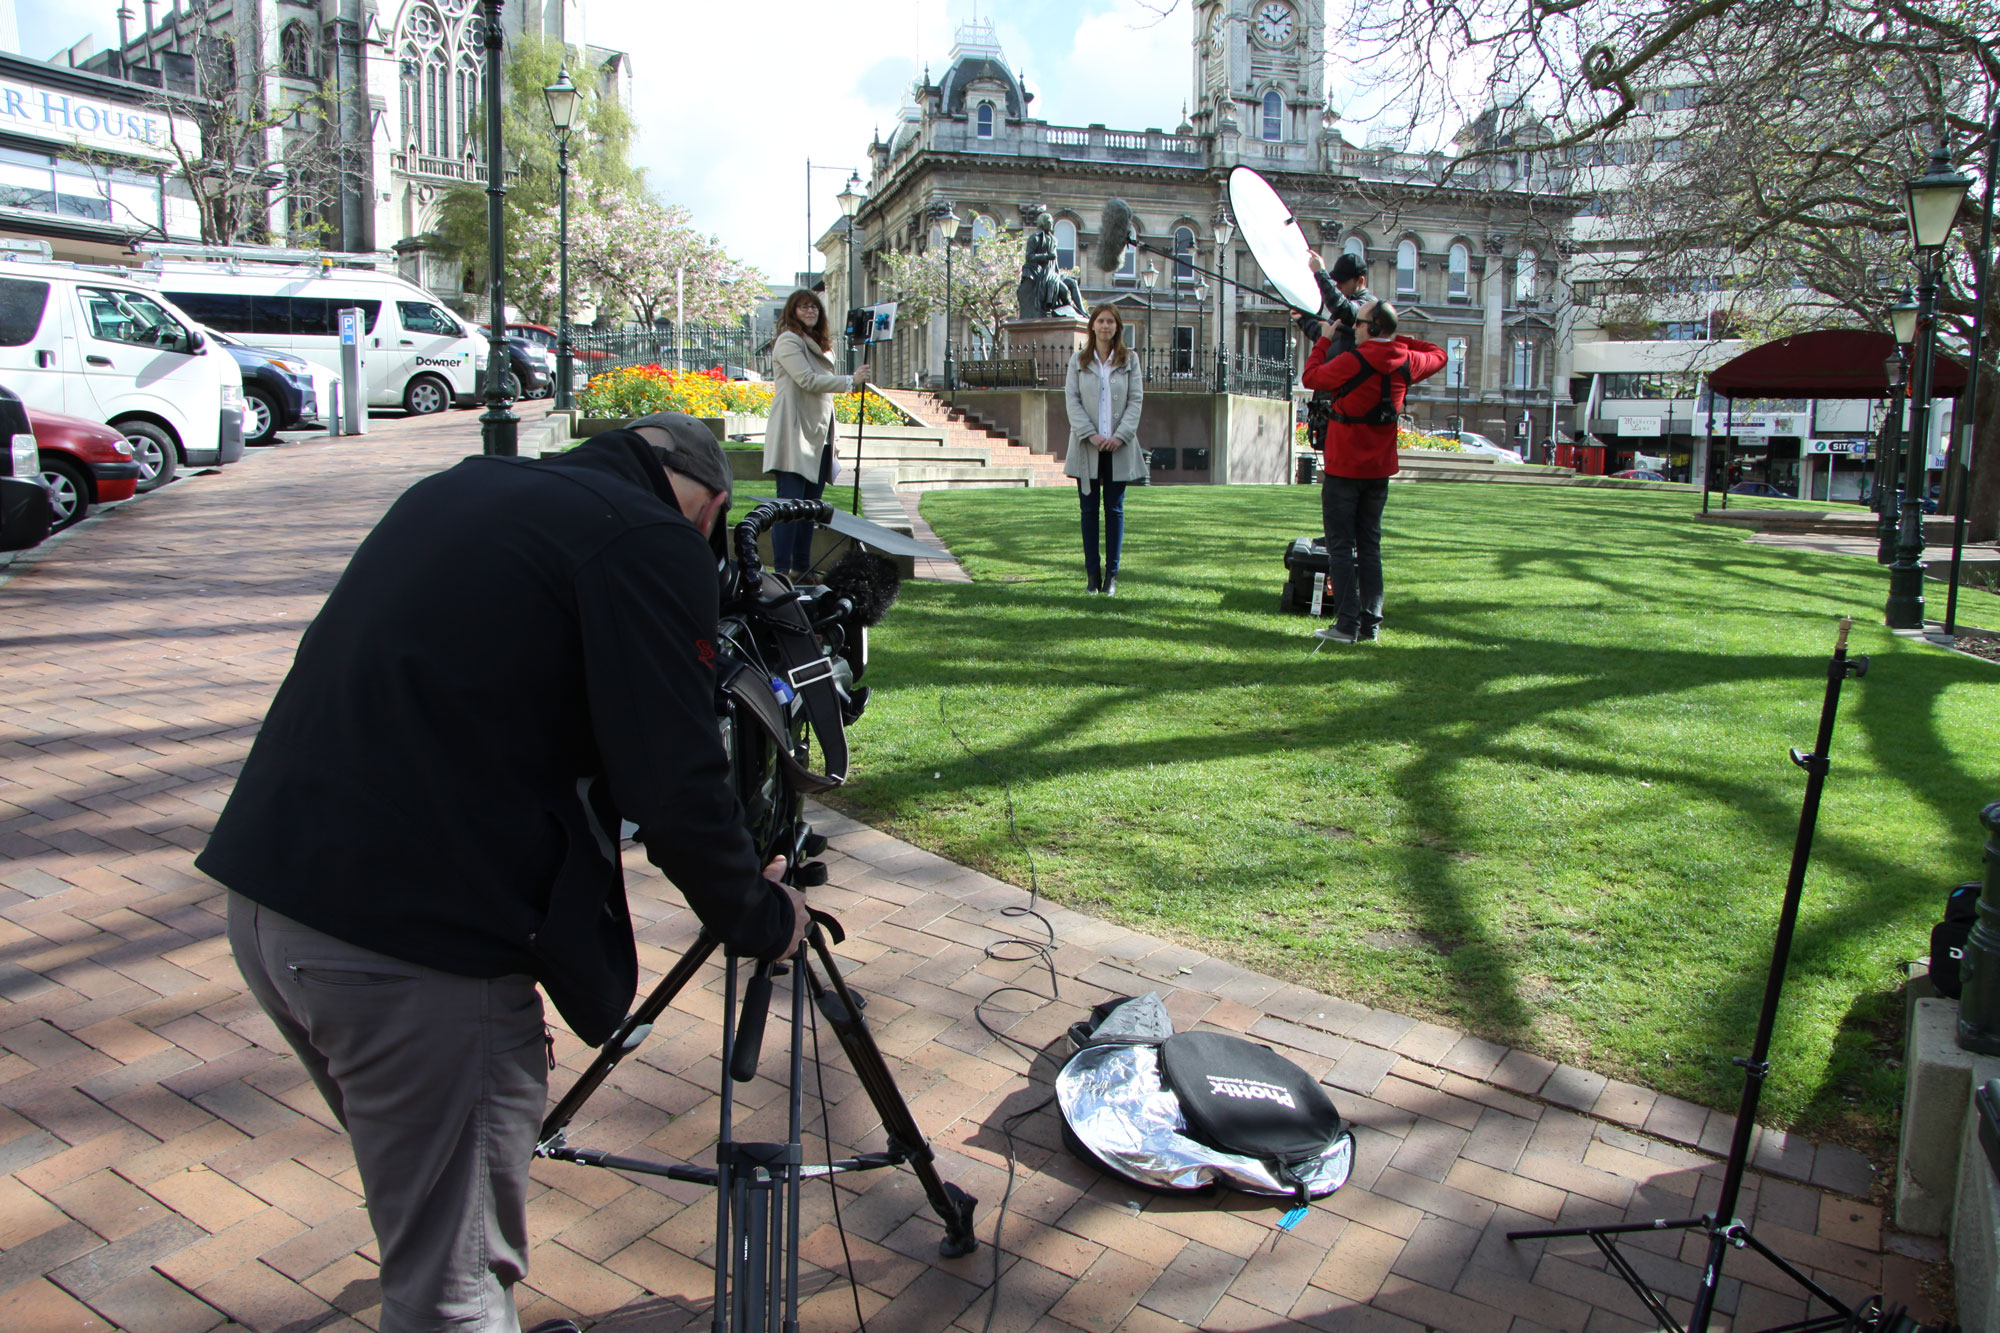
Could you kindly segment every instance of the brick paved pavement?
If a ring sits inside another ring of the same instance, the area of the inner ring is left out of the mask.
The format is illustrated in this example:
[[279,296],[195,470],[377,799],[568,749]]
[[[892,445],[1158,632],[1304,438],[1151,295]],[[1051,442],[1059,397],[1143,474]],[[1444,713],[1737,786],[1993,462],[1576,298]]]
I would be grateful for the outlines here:
[[[184,482],[75,531],[0,586],[0,1250],[0,1329],[198,1333],[233,1321],[258,1333],[376,1326],[375,1256],[346,1142],[239,982],[225,944],[218,892],[191,864],[297,639],[356,541],[400,488],[477,446],[473,413],[383,424],[366,440],[297,443]],[[1061,999],[1029,1009],[1017,996],[994,1001],[996,1024],[1040,1047],[1108,994],[1160,989],[1183,1029],[1202,1023],[1270,1041],[1326,1081],[1360,1133],[1357,1177],[1287,1235],[1262,1204],[1146,1197],[1094,1175],[1064,1153],[1047,1112],[1022,1121],[996,1329],[1153,1329],[1620,1330],[1639,1327],[1640,1309],[1586,1243],[1509,1245],[1506,1228],[1686,1214],[1714,1198],[1729,1118],[1592,1074],[1296,987],[1059,909]],[[982,1198],[980,1234],[990,1240],[1007,1170],[1000,1118],[1039,1099],[1021,1056],[980,1029],[973,1008],[997,985],[1035,982],[1034,966],[985,958],[1021,892],[823,811],[832,883],[815,895],[854,932],[845,949],[877,1034],[948,1175]],[[671,1330],[703,1322],[714,1215],[701,1189],[540,1162],[531,1212],[536,1250],[522,1305],[529,1321],[571,1311],[607,1330]],[[1854,1153],[1769,1134],[1745,1206],[1766,1240],[1850,1296],[1882,1286],[1912,1303],[1922,1248],[1885,1236],[1868,1165]],[[886,1170],[841,1181],[841,1216],[871,1329],[981,1328],[992,1252],[945,1262],[913,1178]],[[588,1108],[575,1140],[606,1149],[700,1157],[713,1141],[718,1004],[713,969]],[[851,1328],[855,1317],[829,1191],[808,1190],[803,1240],[809,1328]],[[689,939],[693,923],[668,886],[638,856],[628,858],[644,966],[657,974]],[[1796,1317],[1800,1306],[1766,1266],[1732,1255],[1723,1308],[1746,1328]],[[853,1078],[837,1066],[826,1073],[833,1139],[846,1147],[881,1147]],[[1646,1273],[1684,1292],[1694,1272],[1668,1260],[1689,1245],[1663,1234],[1631,1246]],[[747,1133],[770,1132],[783,1101],[762,1081],[746,1090]],[[564,1070],[580,1070],[589,1052],[563,1039]]]

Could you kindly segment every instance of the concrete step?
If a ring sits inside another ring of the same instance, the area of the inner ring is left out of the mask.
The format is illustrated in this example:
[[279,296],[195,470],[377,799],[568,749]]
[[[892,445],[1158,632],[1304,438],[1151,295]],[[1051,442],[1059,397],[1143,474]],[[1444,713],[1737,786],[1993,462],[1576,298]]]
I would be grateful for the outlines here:
[[926,391],[891,389],[882,392],[902,410],[944,432],[951,446],[981,449],[994,469],[1021,471],[1026,480],[998,483],[1008,485],[1060,486],[1070,484],[1054,456],[1033,452],[970,413],[951,408],[940,396]]

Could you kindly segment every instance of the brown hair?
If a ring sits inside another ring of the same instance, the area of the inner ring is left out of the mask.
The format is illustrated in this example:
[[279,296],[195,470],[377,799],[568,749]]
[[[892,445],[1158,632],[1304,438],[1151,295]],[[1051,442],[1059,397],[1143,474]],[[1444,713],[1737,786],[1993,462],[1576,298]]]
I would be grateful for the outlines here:
[[[795,332],[817,345],[822,352],[830,350],[832,339],[829,316],[824,300],[816,293],[807,289],[798,289],[786,301],[778,321],[779,332]],[[809,329],[796,316],[797,309],[808,301],[818,307],[820,316],[817,326]]]
[[1122,316],[1113,303],[1103,303],[1094,308],[1090,313],[1088,322],[1090,326],[1086,343],[1079,351],[1077,359],[1079,368],[1088,368],[1096,356],[1097,338],[1094,325],[1099,314],[1109,312],[1116,322],[1117,328],[1114,335],[1111,361],[1114,368],[1124,368],[1127,364],[1129,353],[1124,341]]

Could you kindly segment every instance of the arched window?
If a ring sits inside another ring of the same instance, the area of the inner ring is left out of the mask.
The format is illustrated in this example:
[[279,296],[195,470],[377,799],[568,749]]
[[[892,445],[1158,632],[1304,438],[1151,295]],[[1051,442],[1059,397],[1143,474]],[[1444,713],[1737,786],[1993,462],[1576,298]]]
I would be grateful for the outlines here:
[[1064,270],[1073,270],[1077,264],[1077,227],[1073,221],[1065,218],[1056,220],[1054,229],[1057,247],[1057,268]]
[[1282,98],[1275,89],[1265,95],[1262,105],[1262,139],[1275,143],[1283,138],[1284,111]]
[[1447,298],[1454,300],[1469,300],[1469,250],[1463,243],[1453,243],[1448,252]]
[[992,138],[994,134],[994,109],[991,103],[982,102],[978,106],[976,115],[977,137],[985,139]]
[[972,239],[976,243],[989,239],[998,232],[998,226],[995,220],[987,215],[981,214],[975,217],[972,227]]
[[430,156],[450,156],[451,148],[449,117],[448,60],[444,25],[430,5],[412,5],[404,17],[402,54],[403,102],[404,115],[403,140],[416,151]]
[[406,43],[402,49],[399,60],[399,81],[402,136],[401,145],[411,151],[421,151],[421,56],[415,45]]
[[1366,244],[1359,236],[1349,236],[1342,246],[1342,253],[1353,257],[1362,263],[1365,271],[1367,261]]
[[1196,280],[1196,275],[1192,264],[1195,241],[1193,229],[1180,225],[1173,234],[1174,280],[1182,284],[1193,284]]
[[304,23],[296,20],[285,25],[280,38],[280,56],[282,72],[289,77],[309,80],[312,76],[312,55],[310,38]]
[[1515,285],[1515,299],[1517,304],[1536,298],[1538,255],[1533,249],[1523,249],[1516,262]]
[[459,57],[454,83],[455,103],[454,123],[461,155],[481,154],[472,131],[473,117],[480,105],[480,61],[471,51],[462,51]]
[[1414,294],[1417,289],[1418,250],[1414,240],[1406,239],[1398,243],[1396,267],[1396,289],[1399,295]]

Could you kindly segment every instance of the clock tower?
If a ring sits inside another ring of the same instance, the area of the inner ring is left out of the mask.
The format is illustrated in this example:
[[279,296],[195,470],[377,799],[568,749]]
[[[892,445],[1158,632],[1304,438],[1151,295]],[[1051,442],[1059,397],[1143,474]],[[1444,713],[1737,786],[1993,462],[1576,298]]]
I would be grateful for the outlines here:
[[1195,132],[1213,135],[1217,166],[1248,164],[1263,170],[1311,170],[1314,166],[1325,101],[1325,0],[1197,0],[1193,7],[1195,83],[1190,120]]

